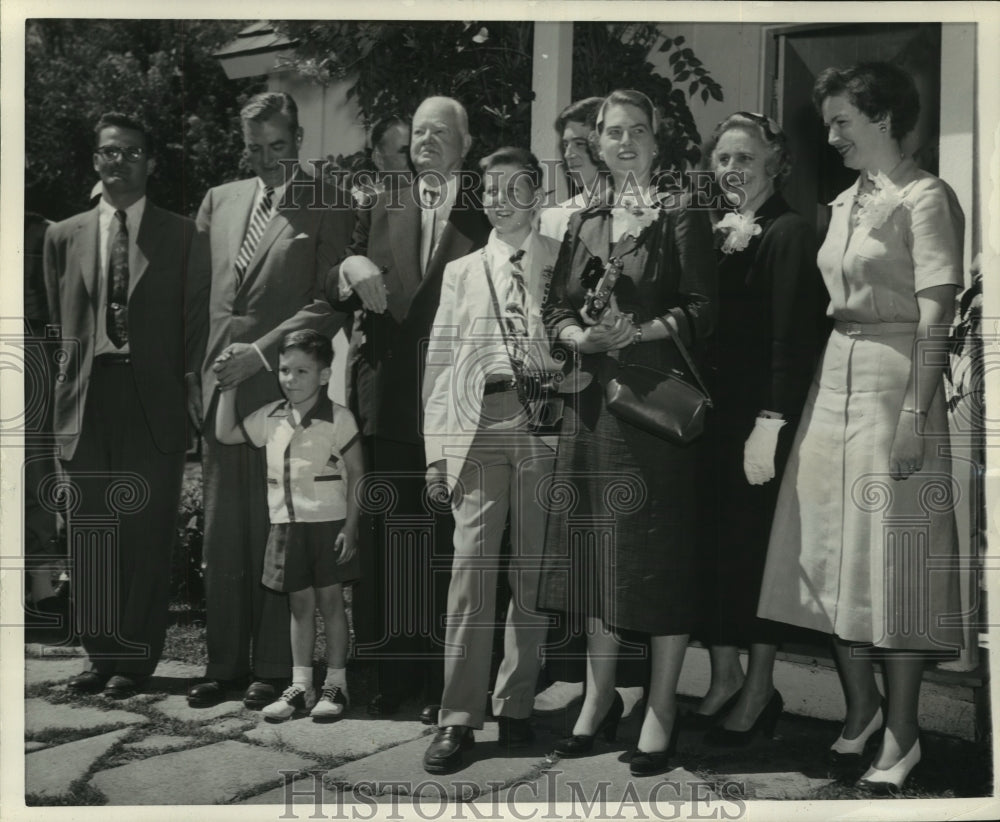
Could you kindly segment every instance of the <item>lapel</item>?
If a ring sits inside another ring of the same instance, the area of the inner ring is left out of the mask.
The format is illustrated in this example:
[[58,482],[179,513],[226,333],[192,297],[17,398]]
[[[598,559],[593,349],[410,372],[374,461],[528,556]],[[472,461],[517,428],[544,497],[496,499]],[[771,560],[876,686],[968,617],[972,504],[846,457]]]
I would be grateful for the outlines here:
[[164,239],[162,231],[158,230],[163,222],[163,215],[160,209],[147,199],[142,219],[138,232],[136,241],[137,247],[137,255],[135,271],[131,273],[132,284],[131,289],[134,294],[149,265],[150,259],[158,258],[160,244]]
[[464,256],[473,250],[476,245],[473,226],[481,212],[469,209],[459,209],[457,204],[452,210],[437,249],[416,289],[408,307],[407,314],[416,304],[422,307],[425,312],[429,306],[432,316],[438,303],[443,270],[447,263]]
[[606,261],[610,255],[610,230],[611,216],[610,207],[600,207],[589,208],[581,212],[581,222],[578,234],[578,241],[591,256],[595,256]]
[[[409,188],[400,192],[401,208],[386,208],[387,229],[394,265],[390,270],[390,276],[395,275],[397,283],[390,282],[390,289],[394,284],[400,294],[413,294],[421,285],[420,256],[422,220],[422,209],[415,199],[416,183]],[[403,322],[410,300],[396,302],[389,307],[397,322]]]
[[[286,188],[277,210],[267,224],[248,265],[247,270],[238,292],[247,291],[256,278],[271,246],[276,240],[290,225],[289,214],[300,208],[298,196],[303,183],[315,183],[314,179],[303,170],[300,166]],[[256,195],[256,186],[252,193],[246,219],[246,228],[252,216],[250,212]],[[239,243],[242,244],[242,236]]]
[[95,310],[100,291],[99,257],[98,248],[99,227],[98,208],[96,207],[85,214],[75,231],[76,241],[79,245],[79,253],[78,258],[81,278],[90,299],[90,303]]
[[234,264],[238,256],[240,248],[248,228],[257,188],[257,178],[253,177],[234,186],[227,205],[230,212],[231,227],[228,232],[229,244],[229,255],[230,267]]

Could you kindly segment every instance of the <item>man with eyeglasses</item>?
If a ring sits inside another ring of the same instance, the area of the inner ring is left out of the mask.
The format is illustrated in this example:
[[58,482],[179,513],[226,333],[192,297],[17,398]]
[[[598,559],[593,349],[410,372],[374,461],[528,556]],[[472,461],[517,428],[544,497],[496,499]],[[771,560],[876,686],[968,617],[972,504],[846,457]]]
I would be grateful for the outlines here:
[[[192,265],[209,273],[210,285],[208,343],[200,373],[199,407],[194,411],[212,422],[220,391],[234,390],[240,417],[282,397],[277,378],[279,342],[290,332],[308,327],[332,338],[345,320],[322,296],[327,272],[343,256],[355,219],[343,197],[306,172],[298,161],[303,135],[294,98],[283,92],[266,92],[252,97],[240,112],[246,159],[255,176],[213,188],[205,195],[196,220],[199,234],[207,239],[206,253],[193,259]],[[186,696],[191,707],[207,707],[224,700],[232,689],[243,691],[244,706],[257,710],[273,702],[291,677],[288,598],[263,587],[261,580],[269,527],[266,496],[267,476],[264,451],[245,444],[224,446],[216,440],[212,423],[204,427],[203,469],[205,522],[204,555],[208,663],[205,681],[194,684]]]
[[103,187],[96,207],[49,227],[45,237],[43,264],[50,323],[60,327],[65,353],[54,382],[53,428],[70,487],[63,495],[70,537],[75,621],[88,657],[84,671],[68,680],[70,693],[100,693],[109,698],[126,698],[141,690],[158,663],[167,628],[170,564],[187,442],[185,380],[204,345],[204,307],[197,303],[204,293],[186,264],[196,239],[193,221],[155,206],[146,196],[147,180],[156,167],[149,131],[140,121],[120,113],[106,113],[97,122],[93,164]]

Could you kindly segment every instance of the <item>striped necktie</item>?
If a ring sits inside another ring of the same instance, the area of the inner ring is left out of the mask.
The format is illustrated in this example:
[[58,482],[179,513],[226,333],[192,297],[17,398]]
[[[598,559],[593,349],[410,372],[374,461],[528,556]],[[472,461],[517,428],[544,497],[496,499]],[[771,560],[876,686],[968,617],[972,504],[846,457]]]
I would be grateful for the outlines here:
[[511,270],[505,300],[505,312],[504,321],[511,348],[511,355],[515,368],[520,372],[527,357],[527,338],[528,334],[526,310],[526,291],[523,268],[521,262],[524,255],[524,249],[519,249],[510,258]]
[[128,343],[128,310],[127,306],[130,274],[129,269],[129,246],[126,213],[120,209],[115,212],[115,223],[112,227],[112,235],[109,256],[106,321],[106,331],[109,339],[115,347],[121,348]]
[[234,264],[237,281],[237,289],[242,284],[246,271],[260,241],[270,217],[274,193],[274,187],[266,186],[263,197],[255,210],[243,242]]

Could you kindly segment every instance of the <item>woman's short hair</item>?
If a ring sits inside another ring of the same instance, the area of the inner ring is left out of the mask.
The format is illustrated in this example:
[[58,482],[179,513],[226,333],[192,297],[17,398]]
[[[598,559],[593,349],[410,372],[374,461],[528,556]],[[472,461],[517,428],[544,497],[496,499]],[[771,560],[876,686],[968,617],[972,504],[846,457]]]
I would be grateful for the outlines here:
[[[588,129],[592,133],[596,127],[596,120],[598,112],[604,102],[603,98],[594,96],[582,99],[571,103],[560,112],[555,121],[555,129],[560,139],[568,123],[572,122],[584,124]],[[591,161],[596,164],[601,164],[591,140],[587,138],[587,150]]]
[[776,188],[781,186],[791,173],[792,167],[792,157],[786,134],[773,119],[761,114],[741,111],[733,113],[718,124],[702,147],[703,164],[710,169],[712,162],[712,156],[723,135],[732,129],[740,129],[750,133],[762,142],[768,150],[765,166],[767,173],[774,178]]
[[889,116],[892,138],[901,141],[916,125],[920,108],[919,94],[912,76],[900,67],[886,62],[865,62],[843,69],[827,68],[817,77],[813,90],[813,102],[817,110],[821,112],[823,102],[831,96],[846,95],[852,104],[870,120],[877,121]]
[[532,152],[524,148],[509,146],[499,148],[481,160],[479,165],[481,170],[484,174],[493,168],[502,165],[508,165],[525,170],[533,189],[537,190],[542,186],[543,174],[539,162]]
[[614,105],[629,105],[637,108],[645,113],[649,121],[652,131],[655,136],[659,127],[657,111],[649,97],[642,92],[632,89],[619,89],[610,93],[603,101],[597,113],[595,126],[598,134],[603,133],[604,121],[607,109]]
[[301,350],[312,358],[325,368],[330,367],[334,357],[331,339],[313,329],[301,329],[288,333],[279,344],[279,355],[291,350]]

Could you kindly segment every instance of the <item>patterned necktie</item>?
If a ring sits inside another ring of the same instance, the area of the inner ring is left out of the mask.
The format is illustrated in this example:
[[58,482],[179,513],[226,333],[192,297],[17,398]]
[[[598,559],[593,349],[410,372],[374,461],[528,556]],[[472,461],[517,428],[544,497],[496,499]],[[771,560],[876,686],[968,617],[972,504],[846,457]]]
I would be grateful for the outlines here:
[[126,214],[123,210],[116,210],[110,247],[107,298],[106,327],[108,338],[117,348],[121,348],[128,343],[128,318],[129,262],[129,247]]
[[504,321],[511,348],[511,358],[516,371],[521,371],[527,358],[527,339],[526,292],[523,268],[521,262],[525,252],[521,248],[510,257],[511,269],[505,300],[505,312]]
[[440,191],[430,187],[423,189],[422,200],[425,208],[431,210],[430,219],[430,235],[426,254],[422,271],[426,273],[434,253],[437,236],[437,217],[433,210],[437,204],[440,196]]
[[274,195],[274,187],[266,186],[264,195],[254,213],[234,265],[237,279],[237,289],[241,285],[249,264],[252,259],[269,219]]

